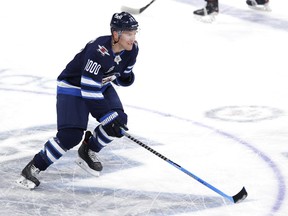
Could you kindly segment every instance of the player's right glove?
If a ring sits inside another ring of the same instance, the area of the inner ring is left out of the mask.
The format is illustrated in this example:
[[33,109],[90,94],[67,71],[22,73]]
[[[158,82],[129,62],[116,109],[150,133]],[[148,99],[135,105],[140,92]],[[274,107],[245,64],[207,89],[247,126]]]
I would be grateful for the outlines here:
[[121,129],[122,128],[127,131],[128,129],[126,125],[127,123],[127,115],[121,110],[117,110],[117,113],[116,111],[112,111],[108,113],[101,118],[100,117],[100,122],[105,132],[110,136],[119,138],[123,136]]

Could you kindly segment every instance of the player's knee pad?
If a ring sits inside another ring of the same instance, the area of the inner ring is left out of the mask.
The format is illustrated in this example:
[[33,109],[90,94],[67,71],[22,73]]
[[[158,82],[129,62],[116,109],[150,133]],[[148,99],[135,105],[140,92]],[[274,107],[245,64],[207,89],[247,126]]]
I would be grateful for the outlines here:
[[103,125],[98,125],[94,130],[93,135],[90,139],[88,143],[89,148],[94,151],[97,152],[98,152],[104,147],[114,140],[114,137],[109,136],[104,130],[102,126]]
[[83,135],[83,129],[73,128],[66,128],[68,129],[63,129],[59,130],[56,136],[59,140],[61,144],[62,147],[68,150],[79,144],[81,142]]

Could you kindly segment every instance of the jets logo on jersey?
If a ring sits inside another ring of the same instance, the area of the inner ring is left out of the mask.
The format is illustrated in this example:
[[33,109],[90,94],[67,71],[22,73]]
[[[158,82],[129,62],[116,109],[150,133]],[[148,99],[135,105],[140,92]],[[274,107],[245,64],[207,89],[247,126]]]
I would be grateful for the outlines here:
[[109,56],[111,55],[109,54],[107,49],[103,46],[98,45],[99,49],[96,50],[101,53],[102,56],[108,55]]

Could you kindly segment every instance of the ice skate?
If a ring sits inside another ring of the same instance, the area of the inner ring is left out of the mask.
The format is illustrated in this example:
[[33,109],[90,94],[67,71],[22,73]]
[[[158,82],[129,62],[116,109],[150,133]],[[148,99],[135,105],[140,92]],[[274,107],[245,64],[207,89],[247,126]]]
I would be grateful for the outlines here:
[[19,179],[15,182],[21,187],[27,189],[33,189],[38,186],[40,185],[40,181],[38,180],[36,176],[38,175],[40,171],[39,169],[35,167],[33,160],[29,162],[23,170],[22,170],[20,179]]
[[98,177],[99,176],[101,171],[103,168],[101,163],[98,157],[97,158],[97,153],[88,148],[88,141],[92,134],[89,130],[85,133],[85,137],[84,140],[78,150],[78,158],[75,162],[83,169],[89,173],[93,175]]
[[219,11],[218,2],[207,2],[207,6],[201,9],[196,10],[193,12],[195,16],[195,18],[203,22],[211,23],[212,22],[215,20],[215,16],[217,15]]
[[249,7],[250,8],[256,10],[265,11],[269,11],[270,13],[271,9],[269,5],[269,0],[247,0],[246,2]]

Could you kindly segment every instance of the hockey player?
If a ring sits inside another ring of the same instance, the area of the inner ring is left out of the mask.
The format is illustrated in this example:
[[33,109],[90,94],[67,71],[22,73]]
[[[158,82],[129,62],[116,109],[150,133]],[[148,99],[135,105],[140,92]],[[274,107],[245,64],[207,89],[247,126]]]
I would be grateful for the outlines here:
[[[46,142],[42,150],[37,153],[21,172],[21,176],[17,183],[24,188],[32,189],[39,186],[40,182],[37,176],[39,172],[44,171],[57,160],[61,158],[66,152],[79,144],[86,130],[84,140],[78,150],[78,155],[77,164],[87,171],[97,177],[102,169],[102,165],[97,155],[100,150],[115,139],[123,136],[120,130],[128,130],[127,126],[127,115],[124,111],[121,101],[111,82],[119,86],[130,86],[134,81],[135,76],[132,70],[136,62],[136,58],[138,54],[138,46],[135,38],[138,27],[138,23],[132,15],[126,12],[122,12],[113,14],[110,24],[111,35],[101,36],[90,42],[68,63],[66,67],[57,78],[57,134]],[[89,113],[93,116],[99,124],[94,130],[93,134],[87,130]]]
[[[217,15],[219,11],[218,0],[205,0],[207,3],[205,7],[201,9],[195,10],[193,13],[197,16],[202,17],[209,16],[210,18],[210,19],[208,18],[207,20],[213,21],[215,15]],[[250,8],[258,10],[270,11],[271,10],[269,6],[269,0],[246,0],[246,3]]]

